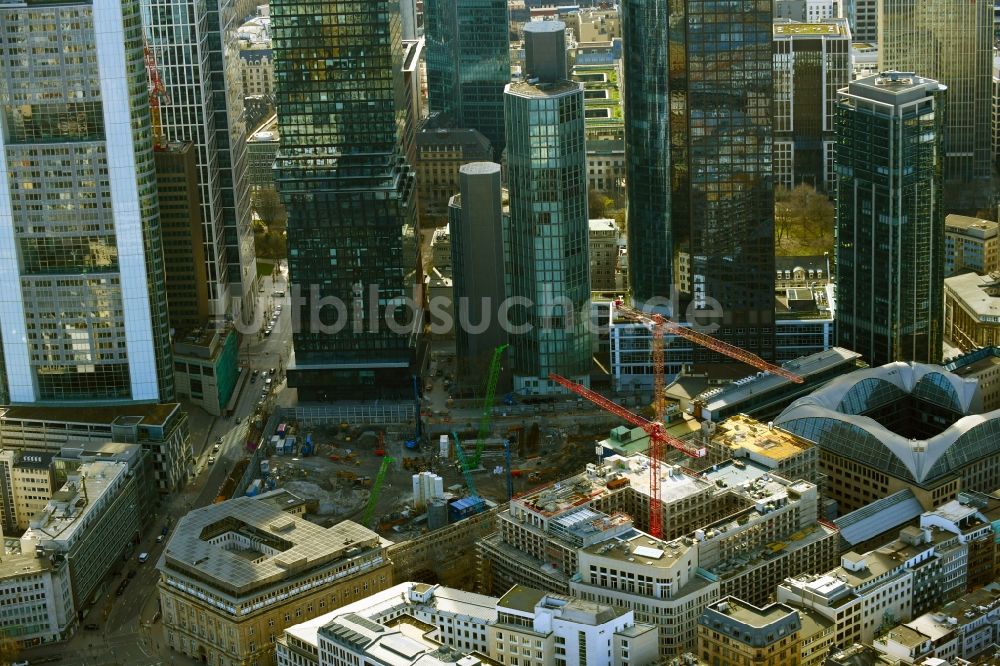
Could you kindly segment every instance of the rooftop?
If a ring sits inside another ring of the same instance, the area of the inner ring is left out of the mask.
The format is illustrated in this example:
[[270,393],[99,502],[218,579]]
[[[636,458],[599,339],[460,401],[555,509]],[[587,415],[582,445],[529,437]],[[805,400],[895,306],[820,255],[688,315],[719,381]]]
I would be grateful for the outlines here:
[[270,142],[278,142],[280,138],[278,130],[278,122],[276,113],[265,120],[262,124],[252,131],[247,139],[249,143]]
[[637,530],[630,531],[606,541],[586,547],[580,552],[605,558],[612,561],[636,563],[656,569],[669,569],[689,555],[694,548],[693,542],[685,538],[677,539],[669,542],[660,540]]
[[773,34],[777,37],[803,37],[826,36],[849,38],[850,33],[845,21],[835,19],[814,23],[802,23],[793,21],[789,19],[775,19],[773,26]]
[[35,546],[53,542],[62,543],[68,549],[75,534],[81,530],[86,516],[98,506],[103,506],[104,495],[114,488],[118,479],[128,473],[129,465],[123,462],[98,461],[82,464],[74,474],[69,475],[66,483],[55,493],[42,511],[32,517],[29,529],[21,536],[22,552],[27,552]]
[[907,625],[898,625],[876,640],[882,640],[886,639],[894,641],[909,648],[916,648],[929,640],[929,637]]
[[994,221],[956,214],[948,214],[945,219],[946,227],[946,231],[955,232],[974,232],[977,237],[992,237],[997,235],[1000,224]]
[[518,584],[513,587],[496,603],[500,611],[507,610],[536,615],[549,611],[554,615],[592,626],[606,623],[630,612],[624,609],[578,598],[535,590]]
[[973,272],[962,273],[945,279],[945,289],[952,294],[976,317],[994,323],[999,320],[991,318],[1000,317],[1000,273],[994,273],[987,275],[979,275]]
[[713,442],[731,449],[734,455],[745,457],[755,455],[779,462],[803,454],[812,448],[812,444],[789,432],[758,421],[743,414],[727,418],[716,426]]
[[317,630],[339,616],[351,613],[377,621],[381,618],[403,610],[412,613],[419,607],[451,614],[477,618],[486,623],[497,619],[496,598],[436,585],[431,586],[422,583],[404,582],[322,615],[286,629],[287,633],[313,646],[317,645]]
[[89,406],[85,408],[77,407],[56,407],[14,406],[5,408],[0,411],[0,419],[10,420],[91,424],[110,424],[123,417],[136,417],[142,425],[163,426],[174,413],[180,411],[180,403],[140,404],[133,403],[114,407]]
[[699,624],[730,635],[737,641],[761,648],[774,643],[798,631],[802,627],[797,610],[782,603],[771,603],[761,609],[735,597],[730,596],[709,605],[699,619]]
[[879,499],[861,508],[841,516],[833,521],[840,531],[842,544],[849,547],[863,542],[887,531],[898,527],[916,519],[923,513],[922,506],[910,488],[906,488],[884,498]]
[[163,574],[177,572],[196,577],[199,581],[235,596],[248,594],[259,588],[315,572],[320,567],[330,568],[381,548],[381,540],[374,532],[353,522],[344,521],[330,528],[324,528],[277,508],[269,501],[262,502],[255,498],[243,497],[193,510],[179,520],[157,565]]
[[564,80],[556,82],[542,82],[533,84],[526,81],[521,81],[513,82],[507,85],[507,91],[514,95],[530,98],[539,98],[550,97],[568,94],[582,90],[582,86],[579,82]]

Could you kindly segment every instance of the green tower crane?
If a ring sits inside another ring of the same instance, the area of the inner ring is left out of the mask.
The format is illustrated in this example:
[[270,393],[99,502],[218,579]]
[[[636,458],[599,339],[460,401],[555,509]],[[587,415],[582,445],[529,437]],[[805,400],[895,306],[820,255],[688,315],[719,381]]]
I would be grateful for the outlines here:
[[470,465],[466,457],[458,436],[456,432],[452,432],[455,443],[456,458],[457,457],[471,497],[479,497],[478,493],[476,490],[471,471],[474,467]]
[[474,469],[480,466],[481,456],[485,446],[485,439],[489,435],[496,387],[498,380],[503,352],[507,349],[508,344],[501,344],[495,348],[488,373],[487,378],[486,392],[482,410],[474,456],[470,462],[471,466],[464,469]]
[[361,521],[362,525],[370,528],[373,511],[390,464],[396,463],[395,459],[389,456],[384,456],[373,486],[370,495],[369,499],[364,509]]

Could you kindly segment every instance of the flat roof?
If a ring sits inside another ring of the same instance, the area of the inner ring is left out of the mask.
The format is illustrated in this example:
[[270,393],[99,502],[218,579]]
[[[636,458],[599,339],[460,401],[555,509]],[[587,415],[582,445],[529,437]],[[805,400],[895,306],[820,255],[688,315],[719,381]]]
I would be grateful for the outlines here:
[[[176,572],[197,577],[203,583],[235,595],[247,594],[268,585],[293,579],[318,567],[349,559],[381,547],[381,540],[375,532],[350,521],[344,521],[329,528],[323,528],[300,517],[280,510],[270,502],[248,497],[242,497],[193,510],[178,521],[157,566],[164,573]],[[215,541],[227,534],[241,535],[251,547],[253,560],[235,550]]]
[[582,552],[617,562],[629,562],[639,564],[656,569],[669,569],[688,555],[694,547],[684,538],[666,542],[634,529],[625,533],[583,549]]
[[970,272],[946,278],[945,283],[946,291],[950,291],[961,303],[977,317],[1000,317],[1000,296],[991,295],[990,291],[1000,289],[1000,273],[995,273],[988,275],[980,275]]
[[884,637],[908,647],[918,647],[929,639],[929,637],[918,631],[904,624],[895,626],[886,633]]
[[779,462],[804,453],[814,447],[811,443],[787,431],[761,422],[748,416],[740,414],[728,418],[717,424],[713,438],[713,443],[720,444],[730,449],[735,453],[744,452],[748,454],[756,454]]
[[849,38],[850,34],[844,22],[828,21],[813,23],[803,23],[791,21],[786,22],[775,20],[773,27],[774,36],[791,37],[801,36],[806,37],[825,36]]
[[98,406],[56,407],[12,406],[0,411],[0,419],[51,422],[58,422],[92,424],[111,424],[117,419],[123,417],[135,417],[141,419],[140,423],[146,425],[163,425],[180,407],[179,403],[149,403],[145,404],[128,404],[114,407]]
[[37,544],[49,542],[68,542],[83,525],[85,517],[98,505],[117,479],[128,472],[129,466],[124,462],[96,461],[82,464],[76,472],[70,475],[66,483],[56,491],[43,510],[31,518],[29,528],[22,536],[22,552],[26,552]]
[[533,84],[523,81],[513,82],[507,85],[507,89],[509,93],[523,97],[534,97],[541,98],[562,95],[584,90],[582,84],[576,81],[563,80],[556,82],[541,82]]
[[757,607],[738,598],[730,596],[710,604],[707,608],[748,626],[756,628],[767,627],[788,617],[795,614],[797,610],[782,603],[773,602],[763,607]]
[[997,231],[1000,226],[997,222],[989,220],[957,214],[948,214],[945,219],[946,229],[967,230],[972,229]]

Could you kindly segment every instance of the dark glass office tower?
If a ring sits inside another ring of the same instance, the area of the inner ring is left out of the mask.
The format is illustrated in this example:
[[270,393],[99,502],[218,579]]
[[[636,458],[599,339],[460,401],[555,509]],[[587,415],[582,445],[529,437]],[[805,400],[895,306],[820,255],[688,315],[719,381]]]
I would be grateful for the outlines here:
[[274,0],[270,6],[275,67],[276,99],[281,140],[275,163],[276,181],[288,213],[289,275],[292,301],[294,360],[288,371],[289,382],[305,400],[411,396],[410,369],[415,337],[403,323],[403,297],[408,296],[403,255],[403,226],[414,223],[414,177],[401,152],[401,134],[406,122],[399,0]]
[[429,111],[446,114],[457,127],[477,129],[490,140],[498,160],[505,144],[503,98],[504,87],[510,80],[509,33],[509,17],[507,0],[424,0],[424,11],[428,97]]
[[[623,0],[622,6],[624,54],[629,253],[629,272],[634,300],[640,306],[653,297],[669,298],[675,284],[683,302],[703,311],[717,301],[722,316],[700,322],[720,324],[714,335],[770,359],[774,350],[774,247],[772,157],[772,9],[769,0],[707,2],[703,0]],[[698,349],[697,362],[721,362],[725,359]]]
[[932,79],[892,72],[856,80],[838,94],[836,168],[838,176],[837,216],[838,234],[837,259],[837,344],[862,354],[868,365],[877,366],[896,361],[939,362],[942,354],[944,254],[944,208],[942,203],[943,129],[947,110],[942,108],[945,87]]

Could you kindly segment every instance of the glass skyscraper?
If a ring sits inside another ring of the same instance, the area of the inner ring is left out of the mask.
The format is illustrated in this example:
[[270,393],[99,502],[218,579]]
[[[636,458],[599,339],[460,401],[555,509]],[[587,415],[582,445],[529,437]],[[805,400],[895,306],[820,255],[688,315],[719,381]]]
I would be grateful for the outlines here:
[[[628,199],[629,273],[633,298],[640,308],[652,299],[669,299],[676,286],[683,309],[689,301],[701,313],[714,306],[721,316],[701,321],[720,325],[714,335],[769,359],[774,355],[774,244],[772,158],[772,12],[770,0],[707,2],[703,0],[622,0],[624,92]],[[724,358],[698,348],[696,362],[725,362]],[[684,312],[670,313],[681,320]]]
[[300,399],[321,399],[412,396],[410,367],[417,341],[403,308],[409,288],[404,276],[414,269],[404,261],[403,226],[414,225],[414,177],[401,151],[402,132],[407,125],[399,0],[273,0],[270,5],[277,109],[281,142],[275,162],[276,182],[288,213],[289,276],[293,297],[294,359],[288,370],[289,385],[298,388]]
[[6,394],[4,402],[64,405],[170,401],[174,393],[157,194],[139,0],[80,0],[42,3],[5,2],[0,7],[0,213],[0,321]]
[[424,23],[429,111],[445,114],[458,127],[476,129],[490,140],[498,160],[504,148],[504,86],[510,81],[509,16],[507,0],[424,0]]
[[[913,71],[940,82],[948,87],[947,116],[945,120],[944,151],[944,181],[968,182],[990,178],[993,169],[991,112],[992,107],[993,3],[989,0],[878,0],[880,25],[879,70]],[[949,208],[966,209],[966,201],[949,202]],[[984,187],[976,190],[989,196],[989,189]]]
[[[566,79],[564,23],[556,21],[529,22],[525,27],[526,50],[525,81],[508,84],[505,94],[508,181],[510,210],[509,241],[512,297],[530,305],[513,309],[513,324],[526,323],[530,331],[510,334],[515,390],[524,393],[543,393],[554,389],[547,377],[552,371],[588,385],[592,351],[588,321],[589,315],[590,277],[583,85]],[[535,52],[541,57],[561,58],[561,62],[532,62]],[[553,41],[563,45],[559,48],[548,48]]]
[[859,352],[871,367],[897,361],[939,363],[942,353],[944,256],[944,209],[942,200],[943,126],[947,114],[943,104],[946,86],[913,74],[885,73],[852,82],[838,94],[836,167],[838,175],[837,208],[837,345]]
[[246,142],[248,129],[245,123],[237,30],[243,21],[256,13],[257,0],[141,0],[143,24],[169,98],[160,108],[164,136],[171,141],[191,141],[197,149],[205,271],[207,275],[210,312],[218,323],[235,314],[238,302],[243,321],[250,321],[255,305],[256,266],[247,175],[248,164]]

